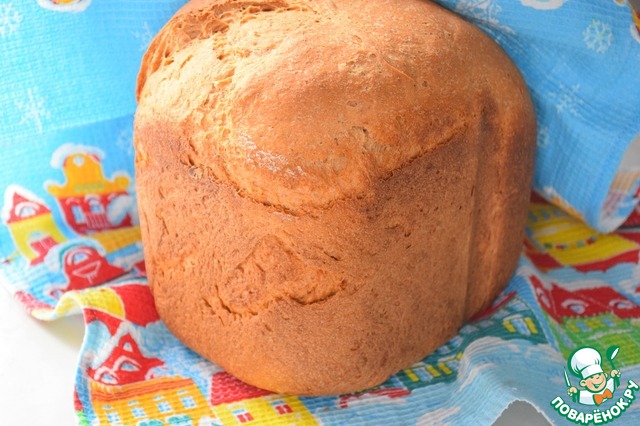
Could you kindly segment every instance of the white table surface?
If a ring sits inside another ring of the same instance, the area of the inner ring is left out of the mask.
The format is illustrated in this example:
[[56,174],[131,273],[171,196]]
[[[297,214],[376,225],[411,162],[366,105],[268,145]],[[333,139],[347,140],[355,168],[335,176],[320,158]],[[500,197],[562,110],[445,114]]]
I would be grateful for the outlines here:
[[47,324],[31,317],[11,297],[6,289],[0,287],[0,425],[14,426],[64,426],[77,424],[73,408],[73,391],[76,363],[84,332],[84,326],[81,317],[65,318]]

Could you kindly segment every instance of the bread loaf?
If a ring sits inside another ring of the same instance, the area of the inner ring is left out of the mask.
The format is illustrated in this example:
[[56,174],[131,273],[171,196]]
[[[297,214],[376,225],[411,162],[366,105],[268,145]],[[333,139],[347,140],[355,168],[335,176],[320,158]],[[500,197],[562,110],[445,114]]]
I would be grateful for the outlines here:
[[536,126],[533,107],[522,76],[501,48],[477,28],[432,2],[416,0],[328,0],[218,1],[193,1],[180,10],[156,36],[144,57],[138,81],[138,108],[135,120],[136,178],[148,278],[160,317],[186,345],[248,383],[277,392],[311,395],[343,393],[377,385],[396,371],[418,361],[454,335],[465,320],[488,306],[513,274],[520,252],[531,180]]

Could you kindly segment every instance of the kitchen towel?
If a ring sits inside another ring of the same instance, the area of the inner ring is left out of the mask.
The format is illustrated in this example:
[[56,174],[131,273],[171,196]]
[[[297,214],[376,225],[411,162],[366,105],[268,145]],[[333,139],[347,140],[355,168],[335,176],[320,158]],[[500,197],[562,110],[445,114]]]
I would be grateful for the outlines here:
[[[0,194],[4,195],[0,212],[0,281],[35,318],[46,319],[82,312],[87,328],[79,362],[74,400],[80,424],[270,424],[490,424],[513,399],[531,401],[553,424],[566,422],[636,424],[640,407],[634,400],[640,378],[640,213],[636,210],[640,169],[624,153],[635,149],[631,142],[640,131],[640,90],[636,78],[640,63],[640,21],[633,1],[599,0],[444,0],[439,2],[479,26],[504,47],[522,71],[534,99],[538,117],[537,163],[523,253],[517,273],[492,307],[465,325],[456,336],[418,364],[397,373],[381,386],[349,395],[315,398],[277,395],[246,385],[190,351],[173,337],[158,318],[145,280],[133,178],[132,115],[135,111],[134,84],[141,56],[154,34],[184,1],[25,0],[21,2],[0,0]],[[579,397],[597,386],[572,367],[572,360],[607,373],[598,405],[589,392],[592,404],[581,404]],[[586,359],[576,349],[589,346],[601,357]]]

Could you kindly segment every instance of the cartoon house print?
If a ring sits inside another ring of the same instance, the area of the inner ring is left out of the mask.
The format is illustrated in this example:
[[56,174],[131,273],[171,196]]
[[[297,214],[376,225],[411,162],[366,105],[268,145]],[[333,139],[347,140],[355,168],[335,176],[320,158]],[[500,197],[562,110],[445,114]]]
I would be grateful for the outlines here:
[[99,424],[115,424],[145,426],[153,426],[169,424],[200,425],[210,425],[219,424],[208,403],[193,380],[177,376],[175,377],[163,377],[124,386],[108,386],[95,382],[90,382],[91,402]]
[[577,347],[583,346],[600,347],[618,346],[626,348],[615,361],[622,366],[640,363],[640,340],[637,336],[637,329],[640,324],[640,307],[614,289],[606,285],[583,288],[566,288],[555,283],[545,284],[537,276],[531,276],[530,281],[536,297],[549,321],[550,326],[557,339],[560,350],[566,358]]
[[65,278],[63,282],[51,284],[45,287],[44,291],[55,299],[59,299],[66,291],[75,290],[81,290],[110,281],[127,274],[127,270],[119,266],[110,263],[106,257],[105,250],[97,243],[90,239],[78,239],[61,244],[50,250],[45,260],[48,267],[54,271],[61,271]]
[[112,351],[108,358],[96,369],[88,368],[86,373],[94,380],[103,384],[112,385],[118,384],[122,385],[146,380],[154,377],[151,370],[156,367],[163,365],[162,361],[156,358],[147,358],[143,356],[136,342],[130,334],[125,334],[120,339],[117,346]]
[[[87,293],[80,293],[76,295],[83,298],[85,322],[89,324],[97,320],[104,325],[112,336],[116,336],[124,321],[143,327],[160,320],[155,307],[153,297],[146,283],[134,282],[93,289]],[[110,345],[117,346],[117,342]]]
[[88,368],[87,373],[90,378],[89,384],[93,409],[101,424],[134,424],[138,425],[177,424],[214,424],[213,414],[205,398],[191,379],[180,377],[155,377],[153,370],[164,365],[160,359],[144,357],[131,333],[125,333],[120,338],[118,344],[104,362],[96,368]]
[[532,197],[526,229],[525,253],[540,270],[545,271],[570,266],[581,272],[598,271],[605,271],[621,262],[636,263],[640,260],[640,233],[630,230],[624,233],[612,234],[601,234],[564,212],[559,208],[546,202],[534,193]]
[[47,190],[56,198],[68,224],[75,232],[81,235],[88,235],[110,230],[131,227],[133,222],[133,212],[135,205],[133,198],[127,191],[132,180],[123,172],[114,173],[111,179],[106,178],[103,173],[102,162],[104,158],[103,152],[97,148],[79,145],[65,144],[53,153],[51,164],[57,168],[61,168],[66,178],[66,182],[62,184],[51,182],[45,184]]
[[87,245],[74,245],[64,252],[62,261],[63,265],[62,269],[68,284],[65,290],[80,290],[112,280],[127,273],[124,269],[109,263],[103,254],[100,253],[97,248]]
[[265,390],[260,389],[244,383],[226,372],[219,372],[212,375],[211,396],[211,403],[213,411],[224,425],[241,424],[297,424],[314,425],[318,423],[298,397],[277,395]]
[[51,211],[42,200],[29,191],[17,185],[10,185],[5,192],[2,214],[3,221],[7,226],[17,249],[28,261],[31,266],[42,262],[50,249],[66,240],[54,221]]

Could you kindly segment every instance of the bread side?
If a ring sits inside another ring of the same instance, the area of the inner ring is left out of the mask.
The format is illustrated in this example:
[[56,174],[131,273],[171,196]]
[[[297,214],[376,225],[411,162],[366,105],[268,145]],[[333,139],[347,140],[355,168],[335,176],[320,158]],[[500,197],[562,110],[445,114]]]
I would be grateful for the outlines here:
[[276,391],[310,395],[347,392],[378,384],[395,371],[417,361],[454,334],[463,321],[491,302],[513,272],[520,248],[532,169],[535,120],[524,82],[506,55],[480,31],[432,3],[416,1],[191,2],[161,31],[146,54],[139,80],[139,107],[136,117],[136,175],[149,279],[159,312],[169,327],[187,345],[249,383]]

